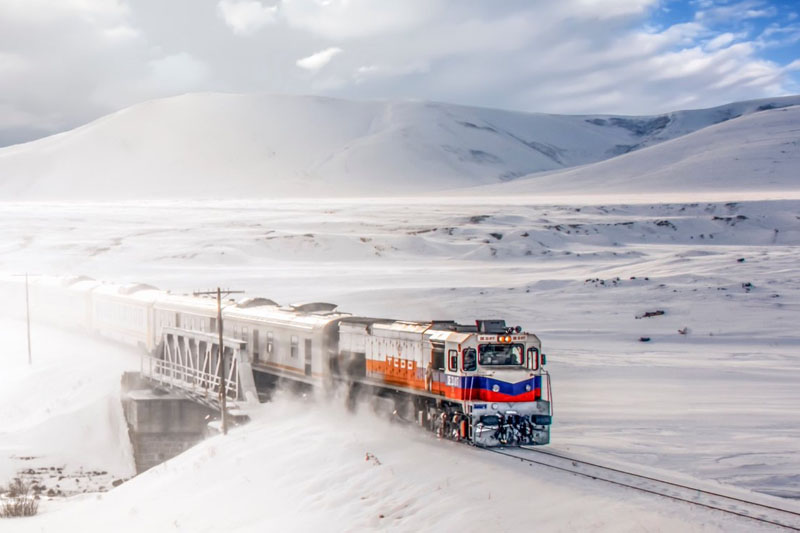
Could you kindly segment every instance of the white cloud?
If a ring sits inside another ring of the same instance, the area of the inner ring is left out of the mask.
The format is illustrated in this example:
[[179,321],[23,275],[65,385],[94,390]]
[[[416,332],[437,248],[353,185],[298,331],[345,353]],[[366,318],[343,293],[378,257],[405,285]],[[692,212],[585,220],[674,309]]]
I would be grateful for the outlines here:
[[332,59],[335,56],[342,52],[341,48],[335,47],[328,48],[296,61],[296,65],[301,68],[308,70],[315,71],[320,69],[329,63]]
[[99,25],[121,20],[128,16],[130,12],[129,7],[124,0],[60,0],[55,2],[51,0],[3,0],[2,11],[15,19],[26,22],[46,22],[68,16],[78,17],[84,21]]
[[712,51],[717,50],[726,46],[733,42],[735,37],[732,33],[727,32],[719,35],[707,42],[706,47],[705,45],[706,50]]
[[7,53],[0,51],[0,74],[8,75],[19,72],[26,68],[28,65],[24,58],[17,54]]
[[354,76],[357,83],[360,83],[370,79],[378,78],[404,76],[415,74],[417,75],[427,73],[430,69],[430,65],[424,62],[419,62],[401,65],[385,65],[378,64],[368,65],[364,65],[357,68]]
[[592,16],[601,19],[612,18],[621,16],[638,15],[645,13],[646,11],[659,5],[659,0],[576,0],[573,2],[563,2],[568,5],[572,4],[580,10],[582,16]]
[[147,82],[153,89],[161,93],[178,93],[201,89],[209,73],[207,66],[188,53],[182,52],[154,60],[149,63],[150,71],[150,76]]
[[357,38],[392,33],[398,33],[420,25],[431,19],[444,8],[446,2],[441,0],[283,0],[282,13],[290,26],[309,31],[325,37],[338,39]]
[[687,4],[701,12],[689,22],[658,27],[649,14],[672,6],[662,0],[509,0],[498,2],[463,0],[192,0],[191,12],[180,2],[117,0],[0,0],[0,143],[11,136],[10,128],[65,129],[142,100],[189,91],[313,93],[357,99],[403,99],[434,100],[541,112],[658,113],[689,105],[700,107],[797,91],[798,64],[780,65],[763,59],[764,51],[798,42],[800,31],[797,21],[773,21],[756,39],[747,35],[754,30],[746,21],[731,25],[731,17],[762,17],[772,5],[762,0],[695,0]]
[[712,2],[706,4],[702,10],[698,11],[695,15],[695,19],[707,23],[719,22],[728,23],[732,21],[737,21],[775,16],[777,13],[776,7],[772,6],[763,7],[764,2],[761,0],[745,0],[728,4],[716,4]]
[[140,37],[140,33],[135,29],[129,26],[123,24],[105,29],[102,32],[110,41],[122,41],[134,39]]
[[764,29],[762,33],[756,38],[756,43],[763,48],[768,48],[791,45],[800,42],[800,24],[793,23],[783,26],[773,24]]
[[231,27],[234,33],[242,35],[251,35],[255,33],[263,27],[276,22],[277,6],[268,6],[263,4],[257,0],[220,0],[218,7],[218,11],[223,18],[227,25]]

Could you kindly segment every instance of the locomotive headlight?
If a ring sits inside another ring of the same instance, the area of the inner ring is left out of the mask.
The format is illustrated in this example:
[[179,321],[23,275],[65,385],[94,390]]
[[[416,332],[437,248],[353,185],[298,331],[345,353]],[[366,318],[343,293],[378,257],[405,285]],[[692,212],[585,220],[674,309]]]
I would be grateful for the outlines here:
[[500,388],[498,384],[496,384],[492,386],[492,391],[495,392],[499,392]]
[[529,392],[530,390],[531,392],[531,386],[532,385],[528,384],[525,386],[525,390]]

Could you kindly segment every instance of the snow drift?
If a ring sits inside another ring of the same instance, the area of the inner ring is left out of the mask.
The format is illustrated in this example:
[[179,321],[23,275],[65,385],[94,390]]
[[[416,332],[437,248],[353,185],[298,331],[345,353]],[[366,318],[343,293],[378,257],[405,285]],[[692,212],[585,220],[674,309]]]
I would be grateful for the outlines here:
[[499,183],[537,172],[558,170],[599,161],[655,144],[743,115],[800,103],[800,96],[732,104],[708,110],[686,111],[651,117],[573,116],[522,113],[426,102],[355,102],[307,96],[192,94],[135,105],[69,132],[0,150],[0,195],[6,199],[251,198],[279,196],[336,195],[375,195],[389,193],[411,193]]

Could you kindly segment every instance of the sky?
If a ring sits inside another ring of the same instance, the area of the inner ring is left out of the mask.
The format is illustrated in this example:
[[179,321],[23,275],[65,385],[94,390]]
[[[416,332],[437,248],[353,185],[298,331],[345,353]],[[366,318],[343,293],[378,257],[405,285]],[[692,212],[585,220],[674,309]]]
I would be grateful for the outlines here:
[[76,127],[114,111],[150,99],[200,91],[318,94],[349,99],[426,100],[536,112],[568,113],[654,114],[680,109],[706,107],[740,100],[800,93],[800,0],[149,0],[0,0],[0,147]]

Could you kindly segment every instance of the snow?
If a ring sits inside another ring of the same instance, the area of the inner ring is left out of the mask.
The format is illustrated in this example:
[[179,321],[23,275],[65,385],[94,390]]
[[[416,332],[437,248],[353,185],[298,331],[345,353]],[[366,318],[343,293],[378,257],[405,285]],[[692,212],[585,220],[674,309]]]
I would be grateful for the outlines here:
[[684,111],[653,117],[571,116],[513,112],[426,102],[358,102],[306,96],[211,94],[187,95],[138,104],[66,133],[0,150],[0,193],[4,199],[75,200],[154,198],[242,198],[408,194],[503,182],[536,172],[557,170],[604,160],[617,154],[656,144],[738,116],[760,115],[759,109],[799,104],[800,97],[787,97],[732,104],[708,110]]
[[[414,319],[503,317],[540,335],[554,379],[556,408],[551,449],[731,487],[796,498],[800,435],[796,406],[800,400],[796,320],[800,297],[797,270],[800,235],[798,200],[774,201],[579,206],[487,202],[476,198],[436,198],[415,205],[385,197],[382,201],[165,202],[155,205],[6,203],[0,211],[0,271],[92,276],[99,279],[146,282],[178,292],[223,285],[286,303],[308,300],[331,301],[356,314]],[[176,523],[187,530],[216,530],[224,523],[247,532],[267,516],[289,529],[336,522],[349,530],[384,527],[381,513],[402,530],[487,523],[509,530],[535,519],[546,530],[603,529],[751,530],[754,525],[674,507],[667,503],[538,470],[532,475],[473,451],[382,424],[365,413],[350,418],[332,401],[331,411],[286,399],[263,406],[263,417],[233,433],[228,444],[216,438],[97,499],[45,502],[42,516],[24,524],[33,529],[96,519],[100,531],[123,516],[130,531]],[[442,484],[449,507],[428,504]],[[107,382],[116,389],[121,368],[110,367]],[[16,442],[33,446],[47,430]],[[46,411],[37,407],[39,426],[48,427]],[[363,460],[367,451],[379,457],[381,467]],[[15,358],[24,362],[24,343],[16,343]],[[79,353],[82,340],[62,341]],[[35,397],[51,405],[49,388]],[[635,318],[660,308],[664,316]],[[119,441],[111,434],[104,439],[115,450]],[[209,511],[221,496],[228,506]],[[68,433],[56,418],[52,431]]]
[[800,194],[800,128],[800,108],[791,107],[764,111],[740,117],[652,146],[608,160],[571,169],[533,175],[508,184],[483,187],[480,192],[488,194],[571,195],[649,194],[655,196],[666,193],[674,195],[682,193],[685,198],[704,193],[723,193],[730,197],[738,193],[747,193],[750,199],[770,197],[797,198]]
[[[770,498],[797,499],[800,464],[800,366],[797,318],[800,307],[800,198],[798,184],[798,112],[796,96],[653,117],[558,117],[424,103],[357,103],[307,97],[191,95],[139,105],[69,133],[0,151],[0,274],[88,275],[100,280],[149,283],[179,293],[221,285],[280,302],[331,301],[353,314],[417,320],[503,318],[541,336],[556,396],[551,450]],[[212,439],[108,492],[93,492],[133,473],[118,396],[121,372],[139,367],[138,353],[79,333],[34,323],[34,365],[27,365],[23,321],[0,317],[5,346],[0,357],[0,484],[22,469],[62,468],[67,497],[44,500],[39,517],[0,523],[0,530],[201,531],[431,529],[474,530],[754,531],[758,524],[518,463],[389,423],[365,409],[348,414],[337,399],[282,396],[261,406],[252,423]],[[336,189],[337,198],[277,199],[323,181]],[[520,174],[585,165],[482,188],[463,189]],[[373,197],[347,198],[343,193],[367,186]],[[21,308],[20,295],[8,293],[6,310]],[[635,146],[636,150],[608,160],[618,145]],[[220,192],[227,191],[222,201],[188,200]],[[70,201],[111,197],[126,197],[126,202]],[[395,186],[403,195],[379,195]]]
[[32,326],[32,364],[28,365],[25,322],[17,319],[4,318],[0,322],[4,343],[0,392],[0,484],[4,485],[21,470],[42,470],[41,478],[47,487],[68,494],[97,491],[101,486],[108,489],[113,480],[129,478],[135,473],[131,448],[119,398],[120,380],[123,371],[139,369],[139,357],[137,353],[37,323]]
[[[250,424],[232,430],[228,437],[216,436],[108,492],[44,500],[38,517],[0,522],[0,529],[10,527],[15,531],[215,531],[250,532],[270,528],[293,531],[322,530],[361,531],[392,529],[403,531],[438,529],[516,531],[532,525],[544,531],[604,530],[623,531],[654,530],[759,531],[758,525],[607,485],[600,488],[593,482],[555,471],[528,466],[466,446],[438,440],[430,434],[388,422],[363,405],[355,415],[345,411],[343,398],[301,398],[281,395],[260,407]],[[89,372],[96,367],[96,341],[39,327],[38,334],[57,335],[52,344],[39,345],[34,353],[44,361],[63,350],[61,342],[76,350],[69,359],[72,372]],[[39,409],[60,394],[41,393],[29,395],[34,412],[27,415],[54,436],[68,436],[73,427],[62,426],[59,415]],[[25,368],[22,335],[14,335],[14,358],[4,358],[4,364],[23,361],[17,380],[24,386],[39,386],[45,382],[58,389],[71,380],[45,378]],[[102,351],[120,361],[129,360],[129,352],[112,344]],[[116,370],[109,367],[94,385],[96,393],[103,388],[102,382],[119,378]],[[59,448],[84,453],[97,450],[59,439]],[[109,451],[122,448],[114,436],[104,436]],[[26,441],[32,451],[41,441],[41,435]],[[115,462],[106,453],[98,461],[104,467]],[[17,322],[3,321],[10,331],[21,331]],[[46,455],[51,462],[59,458],[55,450]],[[61,402],[67,405],[77,403],[75,398]],[[95,417],[94,425],[101,425],[102,417]],[[43,366],[38,359],[32,369]]]

